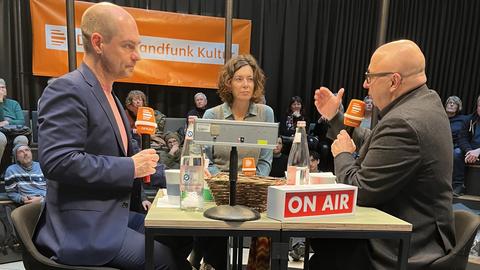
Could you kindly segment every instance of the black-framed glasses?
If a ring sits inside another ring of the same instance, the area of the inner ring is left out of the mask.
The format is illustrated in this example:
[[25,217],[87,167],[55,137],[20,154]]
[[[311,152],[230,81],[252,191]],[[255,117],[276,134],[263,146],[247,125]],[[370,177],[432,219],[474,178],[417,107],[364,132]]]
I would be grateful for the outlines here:
[[368,84],[370,84],[373,77],[381,77],[397,73],[395,72],[385,72],[371,73],[368,71],[363,75],[365,75],[365,79]]

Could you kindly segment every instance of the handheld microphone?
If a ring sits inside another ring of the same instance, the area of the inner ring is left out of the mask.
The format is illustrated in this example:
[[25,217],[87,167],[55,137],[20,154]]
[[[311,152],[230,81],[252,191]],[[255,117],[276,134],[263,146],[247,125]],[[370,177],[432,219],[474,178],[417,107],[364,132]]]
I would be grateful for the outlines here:
[[355,127],[356,128],[360,126],[362,120],[363,120],[365,113],[365,103],[361,100],[356,99],[352,99],[349,104],[347,110],[344,115],[344,121],[345,129],[351,138]]
[[[142,150],[150,148],[150,136],[155,134],[155,130],[157,126],[155,119],[154,110],[148,107],[139,107],[137,112],[137,116],[135,124],[136,130],[137,128],[137,133],[141,135],[141,142],[142,140],[141,146]],[[150,175],[144,177],[144,183],[150,183]]]

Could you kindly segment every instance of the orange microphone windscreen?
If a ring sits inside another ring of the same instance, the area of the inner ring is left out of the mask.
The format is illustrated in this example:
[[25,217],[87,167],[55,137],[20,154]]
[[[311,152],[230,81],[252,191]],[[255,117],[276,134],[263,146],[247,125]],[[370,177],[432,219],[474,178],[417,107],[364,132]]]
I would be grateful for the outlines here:
[[345,126],[356,127],[360,126],[360,124],[364,117],[365,113],[365,103],[361,100],[356,99],[352,99],[349,104],[347,110],[344,115],[344,124]]
[[150,135],[155,134],[155,130],[157,126],[155,119],[154,109],[147,107],[139,107],[137,113],[137,118],[135,124],[136,129],[138,134],[148,134]]

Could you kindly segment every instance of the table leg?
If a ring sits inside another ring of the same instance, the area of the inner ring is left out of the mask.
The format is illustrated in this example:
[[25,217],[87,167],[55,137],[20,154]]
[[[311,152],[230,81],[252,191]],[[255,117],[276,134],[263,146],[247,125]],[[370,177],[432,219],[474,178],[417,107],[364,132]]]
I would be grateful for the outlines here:
[[145,256],[146,270],[154,270],[154,263],[153,259],[154,251],[154,239],[153,235],[150,230],[146,228],[145,231]]
[[237,270],[238,264],[238,238],[239,237],[235,236],[231,238],[233,238],[232,251],[232,268],[233,270]]
[[407,234],[400,239],[399,247],[399,251],[398,260],[397,269],[402,270],[406,270],[408,265],[408,251],[410,243],[410,238],[411,238],[410,234]]
[[276,234],[272,236],[271,249],[271,269],[274,270],[287,270],[288,268],[288,259],[289,241],[289,237],[286,237],[281,234]]

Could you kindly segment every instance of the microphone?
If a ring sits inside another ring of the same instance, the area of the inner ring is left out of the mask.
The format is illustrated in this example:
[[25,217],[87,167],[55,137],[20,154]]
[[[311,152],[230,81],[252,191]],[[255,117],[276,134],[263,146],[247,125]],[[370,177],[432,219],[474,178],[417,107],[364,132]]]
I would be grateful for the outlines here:
[[[141,148],[142,150],[150,148],[150,136],[155,134],[155,130],[157,126],[155,119],[154,110],[148,107],[139,107],[137,112],[137,116],[135,124],[136,130],[137,128],[137,133],[141,135]],[[150,182],[150,175],[144,177],[143,182],[149,184]]]
[[347,110],[344,115],[344,121],[345,129],[351,138],[355,127],[356,128],[360,126],[361,122],[364,118],[365,112],[365,103],[361,100],[356,99],[352,99],[349,104]]

